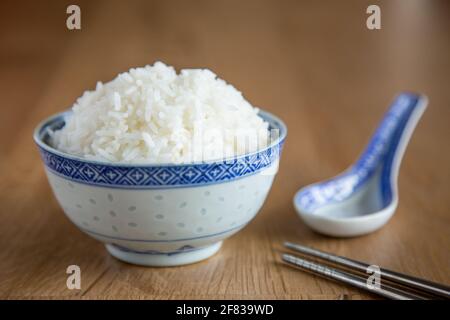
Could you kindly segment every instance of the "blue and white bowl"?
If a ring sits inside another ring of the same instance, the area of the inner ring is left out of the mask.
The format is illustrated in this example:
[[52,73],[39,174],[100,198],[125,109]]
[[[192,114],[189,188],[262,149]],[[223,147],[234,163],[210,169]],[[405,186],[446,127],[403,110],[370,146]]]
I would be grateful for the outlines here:
[[56,130],[65,126],[67,112],[55,115],[45,120],[35,129],[34,139],[39,148],[49,182],[58,201],[67,216],[79,229],[105,244],[108,251],[117,258],[130,263],[151,266],[170,266],[186,264],[206,259],[218,251],[224,239],[239,231],[255,216],[262,206],[270,189],[277,170],[282,147],[287,133],[286,127],[280,119],[266,112],[259,113],[269,124],[271,129],[278,129],[280,135],[269,146],[256,152],[218,162],[206,162],[187,164],[168,164],[146,165],[122,164],[94,161],[59,151],[49,145],[49,129]]

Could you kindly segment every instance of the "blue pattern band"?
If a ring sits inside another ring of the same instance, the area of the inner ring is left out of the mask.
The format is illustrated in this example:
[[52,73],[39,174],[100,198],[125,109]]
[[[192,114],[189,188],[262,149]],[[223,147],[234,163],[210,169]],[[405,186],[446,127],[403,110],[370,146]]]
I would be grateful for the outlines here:
[[63,114],[55,117],[42,124],[35,133],[35,139],[39,147],[40,153],[45,165],[49,170],[58,175],[79,183],[117,188],[139,188],[146,189],[166,187],[184,187],[224,182],[248,176],[256,173],[271,166],[274,162],[278,161],[286,134],[286,128],[280,120],[264,112],[260,115],[269,123],[271,129],[278,129],[280,133],[280,138],[265,149],[248,155],[240,156],[222,161],[192,164],[168,165],[143,165],[111,164],[87,160],[64,154],[51,148],[46,142],[48,139],[47,128],[59,128],[64,125]]

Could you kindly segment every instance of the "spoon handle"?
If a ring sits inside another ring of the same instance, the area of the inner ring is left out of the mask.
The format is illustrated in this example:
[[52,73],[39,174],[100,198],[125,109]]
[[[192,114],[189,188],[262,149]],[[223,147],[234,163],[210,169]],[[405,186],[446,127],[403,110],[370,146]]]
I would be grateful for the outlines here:
[[381,163],[383,165],[383,176],[387,179],[396,178],[398,174],[399,165],[407,144],[416,125],[427,105],[427,99],[425,96],[409,93],[401,93],[395,99],[378,127],[372,137],[367,147],[354,166],[353,171],[357,173],[359,177],[359,181],[364,181],[366,177],[371,176]]

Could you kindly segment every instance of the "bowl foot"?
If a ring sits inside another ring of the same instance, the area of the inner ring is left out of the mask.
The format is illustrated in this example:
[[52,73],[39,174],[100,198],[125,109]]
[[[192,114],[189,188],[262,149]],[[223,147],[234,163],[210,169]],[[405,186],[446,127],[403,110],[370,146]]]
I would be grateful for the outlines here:
[[128,263],[145,266],[155,266],[159,267],[170,266],[178,266],[197,262],[208,258],[218,252],[223,242],[218,242],[208,246],[192,250],[187,252],[180,252],[163,254],[153,253],[143,253],[124,250],[114,245],[110,244],[105,245],[108,252],[113,256],[118,259]]

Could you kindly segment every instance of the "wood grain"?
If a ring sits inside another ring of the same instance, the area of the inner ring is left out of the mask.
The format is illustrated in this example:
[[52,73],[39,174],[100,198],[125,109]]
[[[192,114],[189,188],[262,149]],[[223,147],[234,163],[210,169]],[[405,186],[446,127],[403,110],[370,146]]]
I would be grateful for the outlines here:
[[[0,117],[0,298],[4,298],[211,299],[369,299],[374,297],[363,292],[295,270],[280,263],[281,241],[289,240],[439,282],[450,284],[450,151],[449,147],[450,91],[450,5],[445,1],[206,1],[171,1],[102,1],[78,2],[82,11],[82,31],[68,31],[65,26],[66,1],[1,1],[0,6],[0,85],[2,96]],[[45,117],[68,107],[86,88],[92,88],[97,80],[108,81],[116,73],[160,60],[178,67],[207,67],[240,89],[249,101],[280,116],[290,128],[279,173],[264,207],[252,223],[225,243],[219,254],[205,261],[189,266],[169,268],[144,268],[121,263],[107,254],[102,245],[81,233],[66,219],[51,193],[36,149],[31,138],[33,128]],[[368,236],[346,239],[324,237],[309,230],[296,215],[292,205],[292,196],[299,187],[337,174],[355,159],[394,95],[402,89],[426,93],[430,99],[430,106],[417,128],[405,156],[400,175],[400,205],[392,220],[382,229]],[[380,4],[382,12],[382,30],[370,32],[365,26],[366,8],[371,3]],[[82,290],[72,291],[66,288],[66,266],[78,264],[82,271]]]

